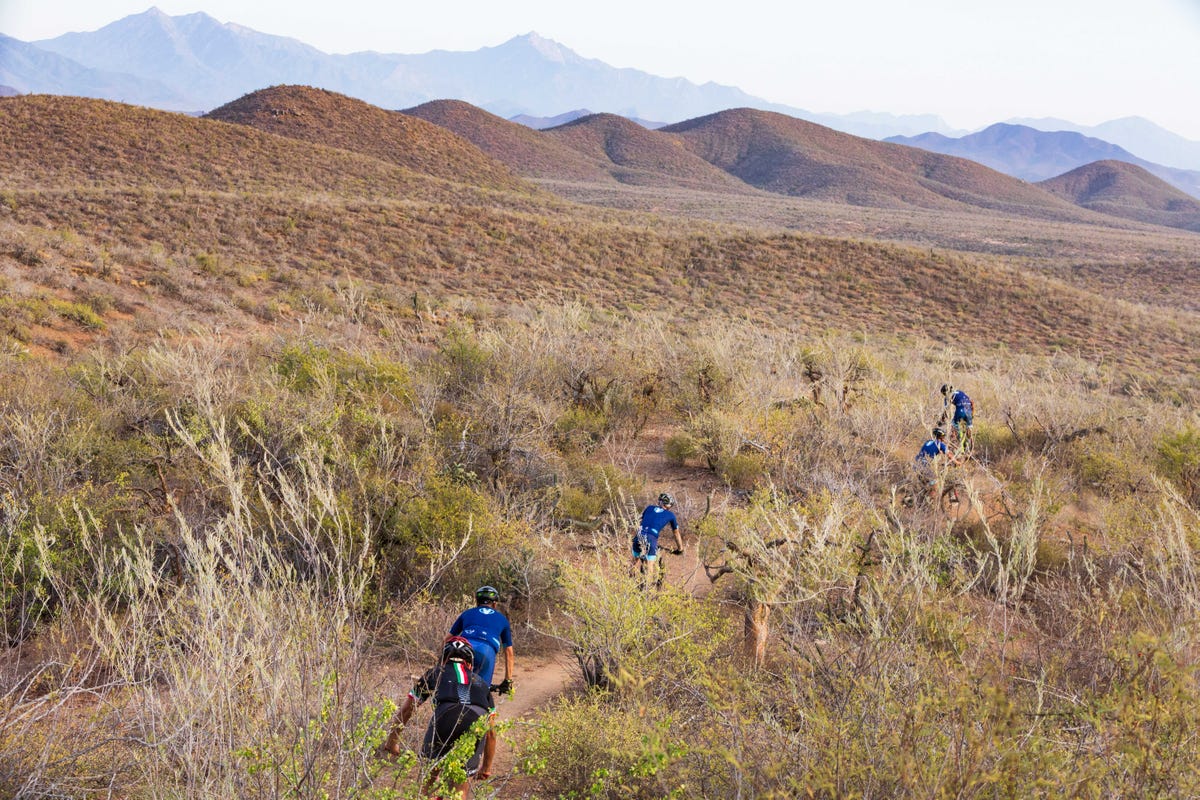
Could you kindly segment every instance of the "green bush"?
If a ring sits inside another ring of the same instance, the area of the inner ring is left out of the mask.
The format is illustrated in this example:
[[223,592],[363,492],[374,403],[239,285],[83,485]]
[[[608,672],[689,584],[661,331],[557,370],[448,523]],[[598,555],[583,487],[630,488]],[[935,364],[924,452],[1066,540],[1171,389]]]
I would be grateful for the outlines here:
[[560,700],[541,715],[533,736],[522,748],[519,769],[534,778],[547,794],[562,798],[654,798],[687,796],[672,768],[687,751],[687,745],[663,707],[624,707],[596,692],[576,699]]
[[755,489],[766,479],[766,460],[763,454],[756,452],[741,452],[721,460],[717,465],[716,471],[719,477],[731,488],[748,491]]
[[442,592],[458,593],[473,586],[501,561],[503,555],[522,540],[520,523],[504,519],[491,498],[481,488],[463,484],[447,474],[436,474],[425,479],[419,491],[395,498],[392,507],[383,513],[378,536],[379,553],[383,561],[383,590],[387,593],[411,591],[429,579],[431,573],[438,576],[434,585]]
[[1189,500],[1194,504],[1200,503],[1200,429],[1190,426],[1182,430],[1161,436],[1156,445],[1159,468],[1164,476],[1173,481]]
[[554,430],[555,446],[564,454],[577,451],[585,453],[591,452],[603,439],[610,428],[607,415],[602,411],[579,406],[571,406],[565,410],[555,423]]
[[697,458],[701,455],[701,442],[691,433],[684,431],[673,433],[664,443],[664,454],[671,463],[680,466],[685,465],[688,461]]

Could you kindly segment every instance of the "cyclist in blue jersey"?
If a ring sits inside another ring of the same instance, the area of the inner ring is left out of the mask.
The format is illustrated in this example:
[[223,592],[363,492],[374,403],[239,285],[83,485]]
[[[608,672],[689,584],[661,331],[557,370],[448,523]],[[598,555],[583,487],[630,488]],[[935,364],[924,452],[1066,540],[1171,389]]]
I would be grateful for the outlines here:
[[[439,769],[436,763],[446,756],[462,736],[467,734],[479,719],[494,719],[495,705],[490,688],[481,677],[472,671],[473,651],[468,641],[462,637],[452,636],[445,639],[439,664],[420,677],[403,702],[383,748],[388,754],[401,755],[400,732],[418,706],[431,699],[434,709],[422,743],[421,756],[435,763],[425,790],[427,795],[437,778]],[[479,739],[473,753],[464,766],[468,780],[456,787],[457,796],[465,799],[468,795],[470,777],[489,778],[496,745],[495,732],[489,727]]]
[[501,693],[508,693],[512,689],[514,674],[514,661],[511,629],[507,618],[495,608],[500,595],[494,587],[487,585],[479,588],[475,593],[476,607],[463,611],[451,626],[450,634],[461,636],[469,641],[474,651],[473,669],[490,685],[492,679],[497,655],[503,650],[505,666],[505,678],[497,687]]
[[[633,537],[632,546],[633,561],[631,571],[635,565],[644,577],[648,563],[654,565],[658,560],[658,541],[662,530],[669,525],[672,529],[676,545],[672,553],[680,556],[683,552],[683,544],[676,515],[669,509],[675,504],[672,496],[665,492],[660,494],[657,503],[647,506],[642,513],[639,530]],[[660,571],[656,583],[661,586],[663,577]]]
[[960,442],[965,449],[970,450],[973,444],[973,404],[969,396],[964,392],[947,383],[941,386],[941,393],[944,399],[942,422],[944,424],[949,414],[951,406],[953,406],[953,415],[950,421],[956,432]]
[[[932,438],[924,442],[914,460],[914,466],[922,483],[931,497],[936,488],[938,476],[938,469],[943,465],[958,464],[958,459],[949,449],[945,441],[946,431],[940,427],[935,427],[932,431]],[[958,502],[957,491],[952,491],[950,500],[953,504]]]

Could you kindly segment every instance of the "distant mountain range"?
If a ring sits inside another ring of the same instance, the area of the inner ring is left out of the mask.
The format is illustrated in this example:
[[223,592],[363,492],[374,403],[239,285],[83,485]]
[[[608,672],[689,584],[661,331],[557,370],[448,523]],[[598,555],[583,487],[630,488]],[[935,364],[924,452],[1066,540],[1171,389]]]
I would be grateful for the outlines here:
[[223,24],[203,13],[172,17],[154,8],[122,19],[93,32],[69,34],[28,44],[9,38],[0,45],[0,81],[22,92],[64,94],[110,99],[170,110],[201,112],[218,107],[256,89],[279,84],[303,84],[336,91],[385,108],[404,108],[437,99],[461,99],[502,116],[554,117],[568,109],[586,108],[642,120],[678,121],[732,107],[749,107],[780,112],[871,138],[930,131],[958,134],[937,117],[861,113],[844,115],[814,113],[757,98],[734,87],[655,76],[638,70],[615,68],[532,33],[471,52],[432,51],[418,56],[364,52],[345,55],[330,55],[293,39],[261,33],[235,24]]
[[[736,108],[773,112],[867,138],[882,139],[967,158],[1034,183],[1099,160],[1123,161],[1141,167],[1184,192],[1200,198],[1200,143],[1187,140],[1136,117],[1087,128],[1057,119],[1029,120],[1030,125],[998,124],[977,133],[951,130],[939,117],[928,115],[901,116],[864,112],[842,115],[818,114],[766,101],[729,86],[660,77],[636,70],[615,68],[532,33],[471,52],[432,51],[418,56],[369,52],[332,56],[294,39],[261,33],[235,24],[223,24],[202,12],[172,17],[154,8],[87,33],[73,33],[29,44],[0,34],[0,93],[47,93],[106,99],[163,109],[201,114],[268,86],[300,84],[323,88],[385,109],[413,108],[449,97],[536,129],[551,129],[594,114],[618,114],[651,129]],[[599,172],[614,180],[633,180],[643,166],[586,158],[575,164],[577,176]]]
[[[551,128],[566,124],[575,120],[595,114],[589,109],[577,109],[550,117],[538,117],[525,114],[516,115],[510,118],[511,121],[539,130]],[[656,129],[662,127],[668,123],[647,120],[635,117],[627,117],[643,127],[650,129]]]
[[1127,117],[1092,126],[1082,126],[1065,120],[1050,118],[1007,120],[1010,124],[1027,126],[1042,131],[1072,131],[1113,143],[1155,163],[1177,168],[1200,171],[1200,142],[1187,139],[1158,126],[1148,120],[1138,117]]
[[1171,168],[1145,160],[1110,142],[1069,131],[1046,132],[1022,125],[998,123],[979,132],[956,138],[929,132],[915,137],[889,137],[886,141],[970,159],[1010,175],[1032,182],[1042,181],[1097,161],[1118,161],[1136,165],[1189,195],[1200,198],[1200,172]]

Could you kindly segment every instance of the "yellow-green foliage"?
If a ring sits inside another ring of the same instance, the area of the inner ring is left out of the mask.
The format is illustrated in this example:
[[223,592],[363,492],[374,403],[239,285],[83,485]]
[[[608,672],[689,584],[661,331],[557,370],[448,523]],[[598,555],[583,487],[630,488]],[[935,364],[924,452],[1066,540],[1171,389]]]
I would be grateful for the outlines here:
[[1195,502],[1200,500],[1200,428],[1188,427],[1176,432],[1163,434],[1157,441],[1157,452],[1160,468],[1164,475],[1176,483],[1182,491]]
[[664,454],[674,464],[681,466],[693,459],[699,457],[702,451],[700,440],[690,433],[681,431],[671,435],[664,444]]
[[602,694],[594,693],[578,699],[560,701],[545,711],[533,736],[523,749],[520,768],[557,797],[574,798],[688,797],[687,786],[679,784],[672,768],[687,751],[687,745],[673,721],[670,708],[665,705],[632,707],[614,702]]
[[715,605],[700,603],[674,587],[664,586],[660,591],[644,587],[654,577],[627,576],[628,562],[625,558],[603,555],[582,566],[564,566],[560,579],[564,595],[560,635],[570,642],[575,655],[589,682],[608,686],[622,692],[655,682],[659,675],[669,671],[675,681],[684,681],[705,673],[711,653],[721,648],[730,637],[727,622]]
[[469,586],[498,568],[506,552],[522,540],[522,527],[519,522],[504,519],[493,501],[479,487],[455,479],[455,475],[435,474],[426,478],[420,490],[397,498],[396,505],[384,513],[378,532],[380,552],[387,566],[387,589],[416,589],[415,582],[424,580],[431,565],[449,562],[453,565],[441,575],[439,586],[460,589]]

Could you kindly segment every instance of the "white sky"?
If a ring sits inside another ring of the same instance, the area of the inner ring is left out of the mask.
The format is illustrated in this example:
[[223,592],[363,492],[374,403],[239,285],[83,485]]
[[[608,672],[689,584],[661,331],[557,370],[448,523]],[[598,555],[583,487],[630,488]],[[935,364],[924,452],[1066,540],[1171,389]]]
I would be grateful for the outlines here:
[[[627,0],[584,3],[567,0],[442,0],[341,0],[321,3],[290,0],[157,0],[157,7],[173,16],[201,10],[223,22],[234,22],[265,33],[290,36],[332,54],[369,50],[397,53],[478,49],[533,30],[585,56],[662,76],[733,85],[762,98],[817,112],[879,111],[938,114],[956,127],[975,128],[1008,118],[1053,116],[1088,125],[1130,115],[1142,116],[1191,139],[1200,140],[1200,0],[732,0],[728,2]],[[0,32],[27,41],[97,28],[128,15],[145,11],[154,0],[0,0]]]

